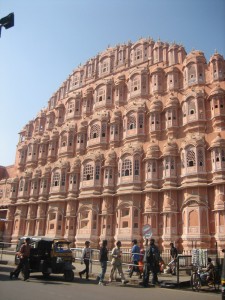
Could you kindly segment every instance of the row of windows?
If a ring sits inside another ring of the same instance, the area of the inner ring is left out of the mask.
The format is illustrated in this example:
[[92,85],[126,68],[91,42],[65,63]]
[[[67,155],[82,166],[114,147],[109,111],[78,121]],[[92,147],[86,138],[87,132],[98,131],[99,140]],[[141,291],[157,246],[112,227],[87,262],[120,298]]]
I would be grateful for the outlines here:
[[[205,107],[204,99],[202,98],[194,99],[196,98],[191,98],[182,104],[182,123],[185,124],[192,121],[203,120],[206,118]],[[151,111],[150,107],[150,113],[149,120],[150,124],[159,124],[165,117],[166,126],[173,125],[178,125],[177,121],[179,108],[177,104],[177,108],[167,108],[163,114],[159,111]],[[26,130],[21,133],[20,138],[20,142],[24,141],[26,137],[29,138],[36,132],[43,133],[45,129],[53,129],[56,124],[57,119],[53,112],[51,115],[51,127],[49,127],[49,119],[42,119],[42,129],[38,131],[37,128],[39,128],[40,121],[38,119],[33,126],[33,124],[29,124],[26,128]],[[125,117],[123,127],[129,129],[135,129],[138,121],[138,128],[143,128],[145,119],[147,114],[147,111],[145,114],[141,113],[135,114],[129,114]],[[225,115],[225,98],[219,99],[214,99],[210,102],[211,114],[211,118]],[[90,138],[96,138],[100,136],[100,129],[99,125],[95,124],[90,127]],[[102,137],[106,136],[106,124],[103,122],[101,126]],[[61,125],[63,124],[65,117],[62,111],[61,116]],[[157,105],[161,105],[161,110],[163,107],[161,101],[157,101]],[[116,125],[111,125],[112,129]],[[70,138],[72,140],[72,133]],[[177,124],[174,124],[175,120]],[[172,125],[171,121],[174,123]]]
[[[161,165],[158,160],[154,159],[149,160],[145,165],[146,175],[145,173],[146,181],[156,176],[159,176],[160,170],[161,168],[163,172],[162,176],[176,175],[179,164],[177,160],[173,157],[165,157]],[[141,176],[140,171],[141,163],[139,158],[130,159],[126,157],[124,160],[120,161],[118,167],[118,171],[115,170],[115,168],[109,166],[104,169],[104,179],[113,179],[118,173],[118,177],[137,176]],[[205,161],[204,150],[200,149],[196,151],[190,149],[185,153],[182,152],[181,157],[181,170],[186,168],[186,173],[181,172],[183,176],[184,175],[193,174],[193,172],[197,173],[201,171],[205,171]],[[102,175],[101,165],[97,163],[87,163],[82,166],[81,171],[82,177],[82,181],[96,180],[99,181]],[[225,170],[225,149],[219,150],[218,149],[212,153],[212,162],[214,165],[213,169],[215,172],[217,166],[219,171]],[[53,172],[52,176],[51,185],[53,187],[60,186],[64,187],[66,184],[66,171],[57,170]],[[19,191],[28,191],[28,180],[22,179],[19,185]],[[69,178],[69,185],[76,185],[78,182],[76,174],[71,174]],[[31,189],[37,190],[38,186],[38,180],[32,180]],[[42,179],[40,183],[40,187],[44,189],[47,188],[47,183],[46,179]],[[194,166],[198,167],[193,171]],[[188,172],[188,167],[190,169]],[[171,173],[166,172],[170,171]]]
[[[117,68],[119,66],[127,64],[126,51],[120,50],[118,53],[118,57],[116,60],[112,56],[107,58],[102,59],[96,64],[93,60],[83,67],[83,69],[75,71],[73,75],[71,75],[65,84],[60,88],[55,97],[57,101],[64,98],[66,93],[71,90],[84,86],[90,79],[94,79],[93,75],[104,76],[108,75],[114,72]],[[169,65],[177,64],[178,63],[182,64],[184,59],[184,52],[179,57],[177,49],[170,51],[166,55],[163,51],[161,47],[157,47],[153,52],[146,49],[141,46],[133,50],[130,55],[130,66],[142,63],[149,59],[150,63],[157,63],[163,61],[169,61]],[[203,83],[205,79],[205,59],[203,54],[200,59],[202,61],[197,64],[190,62],[185,68],[184,74],[186,83],[193,84],[194,78],[198,78],[198,83]],[[225,77],[225,69],[224,62],[221,57],[220,61],[215,59],[210,62],[211,69],[213,70],[212,80],[223,80]],[[50,105],[51,109],[55,105],[54,103]],[[54,102],[56,100],[49,100],[52,101]]]
[[[203,72],[199,72],[198,67],[194,65],[190,67],[184,69],[184,76],[177,68],[167,74],[166,74],[163,69],[158,69],[157,73],[152,73],[151,79],[147,74],[141,75],[133,75],[129,80],[128,84],[123,83],[123,90],[121,85],[115,87],[115,95],[114,97],[118,96],[119,91],[121,96],[125,97],[129,96],[136,95],[138,91],[144,94],[152,92],[163,92],[173,90],[177,90],[181,88],[191,86],[197,84],[205,84],[206,78]],[[112,86],[114,84],[110,83],[106,85],[100,84],[93,92],[94,103],[113,99],[113,91]],[[76,105],[72,104],[68,107],[67,112],[70,113],[75,110],[79,112],[79,101]],[[49,103],[49,110],[53,109],[57,104],[57,100],[55,95],[55,98],[52,98]],[[87,99],[90,99],[92,93],[90,93]],[[224,74],[224,80],[225,78],[225,72]],[[215,76],[212,78],[215,79]],[[61,98],[64,99],[65,97]]]

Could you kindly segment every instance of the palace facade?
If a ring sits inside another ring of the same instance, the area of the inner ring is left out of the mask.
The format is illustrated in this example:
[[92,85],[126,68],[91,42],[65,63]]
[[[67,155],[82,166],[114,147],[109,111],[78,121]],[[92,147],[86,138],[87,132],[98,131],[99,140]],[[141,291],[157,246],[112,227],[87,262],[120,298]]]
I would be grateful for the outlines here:
[[69,238],[77,247],[83,246],[85,240],[90,240],[93,247],[97,247],[103,239],[107,239],[111,248],[117,239],[122,241],[123,247],[129,247],[132,239],[142,240],[142,228],[146,223],[151,225],[154,237],[161,250],[168,249],[171,241],[176,243],[180,250],[188,250],[194,247],[213,248],[216,242],[219,249],[225,248],[225,76],[225,62],[223,56],[215,52],[208,63],[203,52],[194,50],[187,54],[181,45],[165,43],[148,38],[109,48],[77,68],[73,72],[53,95],[48,102],[47,108],[41,110],[34,119],[28,122],[21,131],[16,153],[15,165],[1,170],[0,193],[0,201],[1,215],[6,218],[3,241],[16,242],[21,235],[34,235]]

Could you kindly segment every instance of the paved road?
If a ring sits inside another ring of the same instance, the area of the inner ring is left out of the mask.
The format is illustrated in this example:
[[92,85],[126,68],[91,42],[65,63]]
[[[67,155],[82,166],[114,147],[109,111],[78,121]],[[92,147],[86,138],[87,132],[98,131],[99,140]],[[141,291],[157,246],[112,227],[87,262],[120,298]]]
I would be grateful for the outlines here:
[[157,287],[147,288],[143,288],[136,285],[131,286],[123,286],[119,283],[102,286],[97,285],[96,279],[90,280],[89,282],[76,278],[72,283],[64,282],[63,283],[61,275],[51,277],[51,280],[43,280],[42,276],[33,273],[31,277],[26,283],[20,279],[16,279],[10,280],[9,273],[12,268],[12,266],[0,265],[0,300],[13,300],[17,299],[30,300],[59,300],[75,299],[84,300],[113,300],[117,299],[130,300],[136,300],[140,298],[143,300],[149,300],[149,298],[156,300],[161,300],[166,297],[166,300],[182,299],[183,300],[204,300],[218,300],[222,298],[220,294],[200,292],[198,293],[188,290],[166,289]]

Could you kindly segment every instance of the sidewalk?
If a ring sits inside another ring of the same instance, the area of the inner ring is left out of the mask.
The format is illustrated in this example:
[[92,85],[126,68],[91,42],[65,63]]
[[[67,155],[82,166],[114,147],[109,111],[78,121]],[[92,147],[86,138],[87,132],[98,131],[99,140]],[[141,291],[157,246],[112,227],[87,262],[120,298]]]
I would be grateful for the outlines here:
[[[177,276],[173,276],[170,274],[158,274],[158,278],[160,283],[162,283],[173,286],[174,287],[189,287],[190,285],[190,275],[187,275],[182,272],[179,277],[179,284],[177,284]],[[130,276],[129,278],[127,265],[124,265],[123,268],[124,273],[126,278],[129,282],[129,284],[136,285],[138,285],[142,280],[138,278],[138,277],[134,271],[134,273],[131,279]],[[92,279],[96,279],[99,274],[100,274],[101,270],[100,264],[97,262],[93,262],[91,266],[90,267],[90,278]],[[6,264],[10,266],[14,266],[14,255],[10,254],[2,254],[0,257],[0,264]],[[79,277],[79,272],[85,268],[84,264],[81,264],[79,260],[78,260],[73,264],[75,268],[74,273],[75,271],[75,277]],[[108,264],[105,279],[108,281],[111,268],[111,266],[109,262]],[[120,278],[118,274],[116,274],[116,278]]]

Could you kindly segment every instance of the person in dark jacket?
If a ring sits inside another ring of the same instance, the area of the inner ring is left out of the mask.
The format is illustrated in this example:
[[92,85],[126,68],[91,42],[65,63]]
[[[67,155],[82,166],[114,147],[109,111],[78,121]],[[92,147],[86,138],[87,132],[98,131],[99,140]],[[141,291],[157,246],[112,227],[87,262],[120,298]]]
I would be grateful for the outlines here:
[[159,271],[159,265],[160,253],[158,248],[155,244],[155,240],[151,238],[149,247],[147,247],[144,257],[144,273],[142,285],[146,287],[148,286],[149,280],[149,274],[151,270],[152,276],[152,284],[154,284],[158,283],[158,278],[157,274]]
[[176,275],[176,261],[178,254],[177,248],[176,248],[172,242],[170,244],[170,255],[172,260],[171,263],[171,271],[172,275]]
[[103,240],[101,248],[100,247],[99,259],[101,266],[102,271],[101,272],[99,276],[99,285],[105,285],[104,283],[104,279],[107,268],[108,254],[107,244],[107,240]]
[[25,241],[25,243],[21,246],[19,252],[16,254],[19,256],[20,260],[18,265],[14,271],[12,272],[10,272],[10,279],[14,278],[13,277],[14,275],[17,279],[19,275],[19,274],[22,269],[24,269],[24,280],[30,279],[29,278],[29,265],[30,247],[31,249],[30,242],[30,238],[26,238]]

